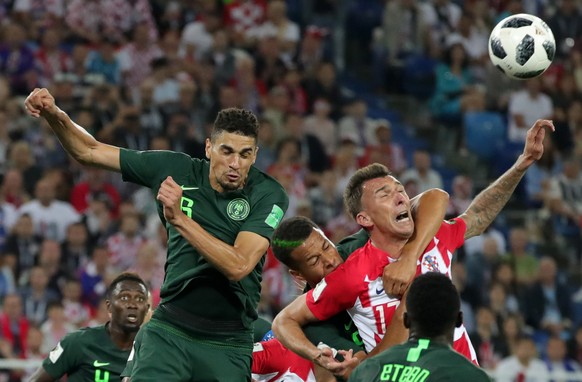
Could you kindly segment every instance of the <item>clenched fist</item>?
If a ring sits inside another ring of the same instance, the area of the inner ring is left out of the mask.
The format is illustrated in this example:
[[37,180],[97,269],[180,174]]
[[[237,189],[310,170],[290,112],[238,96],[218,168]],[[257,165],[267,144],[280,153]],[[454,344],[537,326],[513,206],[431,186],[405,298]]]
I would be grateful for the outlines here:
[[29,95],[24,102],[27,113],[32,116],[37,118],[42,116],[43,117],[53,116],[57,114],[59,110],[55,103],[55,99],[46,88],[35,88]]

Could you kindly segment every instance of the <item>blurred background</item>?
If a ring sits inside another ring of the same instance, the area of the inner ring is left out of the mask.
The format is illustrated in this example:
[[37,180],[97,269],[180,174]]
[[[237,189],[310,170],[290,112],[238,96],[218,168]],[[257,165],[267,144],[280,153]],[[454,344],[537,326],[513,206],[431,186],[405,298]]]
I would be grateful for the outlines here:
[[[403,182],[410,197],[435,186],[450,192],[449,217],[457,216],[467,208],[474,195],[505,171],[522,151],[526,131],[537,118],[552,118],[558,131],[546,137],[544,157],[530,169],[503,212],[483,236],[471,239],[457,254],[453,278],[462,296],[465,321],[482,365],[491,371],[504,359],[507,371],[517,358],[524,368],[577,371],[582,358],[581,226],[582,222],[582,3],[576,0],[222,0],[0,0],[0,302],[0,357],[11,359],[41,360],[63,335],[81,326],[102,324],[108,319],[102,298],[107,284],[121,270],[137,271],[152,287],[157,305],[165,255],[165,236],[150,191],[122,181],[119,175],[81,167],[69,158],[44,122],[25,116],[22,101],[34,87],[48,87],[61,108],[102,142],[135,149],[171,149],[203,158],[204,141],[218,110],[228,107],[247,107],[260,117],[259,155],[256,165],[279,180],[290,194],[288,216],[304,215],[314,219],[335,242],[359,228],[343,211],[341,195],[349,177],[359,167],[374,162],[384,163]],[[511,81],[489,63],[487,43],[490,31],[502,17],[523,12],[541,16],[554,31],[558,56],[543,77],[526,81]],[[259,314],[270,319],[300,292],[286,271],[269,253]],[[0,371],[0,381],[25,381],[31,369]]]

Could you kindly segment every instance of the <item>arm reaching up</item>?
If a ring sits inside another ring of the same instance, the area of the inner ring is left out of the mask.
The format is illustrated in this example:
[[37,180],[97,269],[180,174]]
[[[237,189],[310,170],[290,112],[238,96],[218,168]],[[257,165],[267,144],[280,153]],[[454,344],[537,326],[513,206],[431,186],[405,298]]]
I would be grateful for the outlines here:
[[543,143],[546,132],[546,127],[555,132],[555,128],[552,121],[548,120],[537,120],[533,126],[528,130],[524,149],[523,153],[519,156],[514,165],[483,191],[477,195],[466,211],[460,216],[466,223],[466,227],[465,239],[480,235],[492,222],[506,204],[517,186],[527,170],[534,162],[540,159],[544,152]]
[[55,99],[46,88],[39,89],[35,88],[25,100],[25,107],[28,114],[37,118],[41,117],[46,120],[66,151],[76,160],[83,165],[98,167],[113,171],[120,172],[120,151],[118,147],[105,144],[98,141],[92,136],[81,126],[72,121],[68,115],[55,104]]

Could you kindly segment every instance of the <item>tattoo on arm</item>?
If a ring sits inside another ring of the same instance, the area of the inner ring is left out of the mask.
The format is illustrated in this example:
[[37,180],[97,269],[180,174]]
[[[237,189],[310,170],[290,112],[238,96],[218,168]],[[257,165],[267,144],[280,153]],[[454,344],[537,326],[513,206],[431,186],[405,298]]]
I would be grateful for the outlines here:
[[525,174],[525,170],[520,170],[513,166],[493,183],[475,197],[473,201],[465,212],[461,217],[465,222],[467,227],[465,235],[465,239],[479,235],[489,226],[506,204],[520,181]]

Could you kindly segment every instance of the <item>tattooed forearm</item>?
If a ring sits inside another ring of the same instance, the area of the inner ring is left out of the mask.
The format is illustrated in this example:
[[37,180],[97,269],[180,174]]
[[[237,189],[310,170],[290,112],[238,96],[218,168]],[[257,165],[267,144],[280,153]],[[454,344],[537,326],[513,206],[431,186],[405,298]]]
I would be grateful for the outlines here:
[[525,173],[525,169],[518,169],[518,166],[514,165],[493,183],[475,197],[472,203],[461,217],[465,222],[467,227],[465,235],[465,239],[479,235],[489,226],[506,204]]

